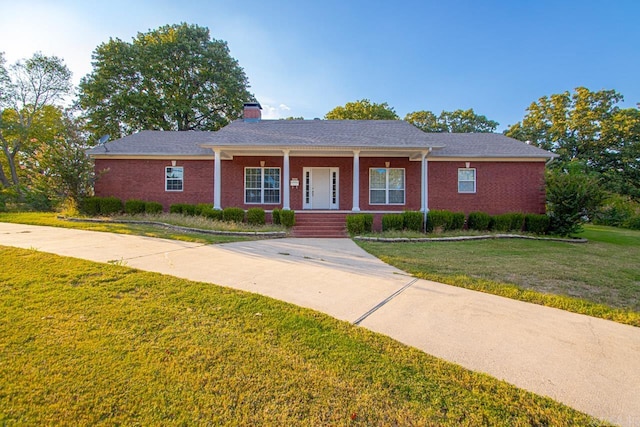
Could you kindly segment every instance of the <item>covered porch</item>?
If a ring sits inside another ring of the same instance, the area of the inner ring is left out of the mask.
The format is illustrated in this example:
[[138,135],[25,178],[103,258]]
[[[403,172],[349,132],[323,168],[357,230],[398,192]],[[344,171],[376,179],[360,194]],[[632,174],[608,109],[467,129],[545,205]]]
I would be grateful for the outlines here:
[[431,148],[421,149],[367,149],[363,147],[296,147],[288,146],[268,148],[260,147],[231,147],[207,145],[214,152],[213,201],[214,209],[222,209],[228,206],[260,207],[268,211],[275,208],[300,212],[337,213],[402,211],[407,210],[428,211],[428,158]]

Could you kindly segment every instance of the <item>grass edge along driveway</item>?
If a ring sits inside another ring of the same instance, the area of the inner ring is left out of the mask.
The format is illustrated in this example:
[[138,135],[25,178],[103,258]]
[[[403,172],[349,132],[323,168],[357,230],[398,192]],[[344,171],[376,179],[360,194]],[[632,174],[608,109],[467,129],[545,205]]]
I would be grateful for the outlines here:
[[356,242],[362,248],[387,263],[420,278],[565,310],[640,327],[640,231],[597,226],[586,226],[580,237],[586,237],[590,243],[577,244],[531,240],[490,240],[459,242],[400,243]]
[[262,296],[115,265],[101,264],[23,249],[0,247],[0,402],[0,424],[58,425],[117,424],[310,425],[593,425],[599,421],[556,402],[426,354],[391,339],[316,312]]

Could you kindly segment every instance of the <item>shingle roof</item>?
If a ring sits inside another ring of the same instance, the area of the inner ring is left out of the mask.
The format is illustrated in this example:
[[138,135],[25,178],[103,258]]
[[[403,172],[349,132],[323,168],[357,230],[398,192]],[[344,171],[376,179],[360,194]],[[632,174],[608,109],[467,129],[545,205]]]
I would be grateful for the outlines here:
[[263,120],[255,123],[236,121],[214,133],[212,137],[212,144],[218,146],[236,146],[240,145],[261,146],[293,146],[297,147],[312,146],[316,147],[411,148],[419,148],[428,147],[426,134],[407,122],[396,120]]
[[547,159],[558,156],[547,151],[501,134],[489,133],[429,133],[427,138],[431,138],[445,148],[434,150],[429,157],[476,157],[483,158],[502,157],[506,158],[513,157],[538,158],[545,158]]
[[238,120],[216,132],[194,131],[143,131],[88,150],[90,155],[157,155],[212,156],[211,147],[248,147],[265,148],[288,147],[302,149],[309,147],[378,149],[421,150],[433,148],[430,157],[511,158],[552,158],[554,154],[500,134],[488,133],[425,133],[407,122],[396,120],[263,120],[256,123],[249,123]]
[[107,143],[103,146],[97,146],[87,151],[91,155],[147,155],[151,156],[156,155],[180,155],[193,156],[204,155],[213,156],[212,150],[200,146],[202,144],[210,141],[212,132],[200,131],[142,131]]

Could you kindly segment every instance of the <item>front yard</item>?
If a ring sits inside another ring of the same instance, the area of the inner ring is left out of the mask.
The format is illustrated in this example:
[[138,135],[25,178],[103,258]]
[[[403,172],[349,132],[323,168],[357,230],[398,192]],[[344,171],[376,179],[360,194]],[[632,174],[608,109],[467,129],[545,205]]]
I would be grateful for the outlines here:
[[599,226],[586,226],[585,231],[578,236],[586,238],[590,241],[584,244],[529,240],[488,240],[457,242],[391,243],[357,242],[361,247],[388,263],[419,277],[427,279],[556,307],[640,326],[640,231]]
[[28,250],[0,247],[0,376],[0,425],[363,425],[596,425],[596,420],[549,399],[532,394],[482,374],[475,373],[403,345],[391,339],[316,312],[257,295],[113,265],[100,264]]

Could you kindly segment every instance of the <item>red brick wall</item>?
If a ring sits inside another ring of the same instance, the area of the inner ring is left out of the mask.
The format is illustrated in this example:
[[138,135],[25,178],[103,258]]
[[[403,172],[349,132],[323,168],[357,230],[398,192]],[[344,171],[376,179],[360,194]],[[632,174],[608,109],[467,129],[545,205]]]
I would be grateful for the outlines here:
[[[466,212],[483,211],[492,214],[511,212],[545,213],[544,172],[544,162],[471,162],[471,167],[476,169],[476,194],[458,194],[457,189],[457,169],[465,167],[465,162],[443,162],[429,161],[429,208]],[[161,202],[166,210],[174,203],[213,203],[213,160],[199,160],[177,161],[176,166],[184,166],[184,192],[165,192],[164,168],[171,165],[170,160],[123,160],[95,159],[96,170],[100,175],[95,186],[96,196],[115,196],[123,200],[136,199]],[[405,158],[372,158],[360,157],[360,209],[386,211],[420,210],[420,194],[421,162],[413,162]],[[299,178],[300,186],[296,189],[290,188],[290,207],[295,210],[302,210],[303,200],[303,167],[339,167],[339,207],[343,210],[352,210],[352,157],[322,157],[312,158],[290,157],[290,178]],[[261,207],[267,210],[281,208],[283,204],[273,205],[244,205],[244,167],[260,167],[260,161],[265,161],[265,167],[283,167],[283,158],[266,156],[244,157],[237,156],[231,161],[222,160],[222,188],[221,201],[222,207]],[[390,168],[405,168],[406,205],[369,205],[369,167],[385,167],[385,162],[390,162]]]
[[95,159],[95,168],[98,178],[95,184],[95,194],[100,197],[115,196],[125,201],[135,199],[162,203],[165,210],[169,209],[170,205],[176,203],[213,203],[213,160],[190,160],[186,161],[178,160],[176,166],[184,166],[184,173],[183,192],[165,191],[165,167],[172,165],[170,160]]
[[457,181],[458,168],[466,168],[465,162],[442,162],[430,161],[428,165],[429,195],[429,209],[443,209],[468,213],[474,211],[482,211],[493,215],[511,212],[536,213],[545,213],[544,172],[545,162],[470,162],[470,167],[476,169],[476,193],[472,194],[457,193]]

